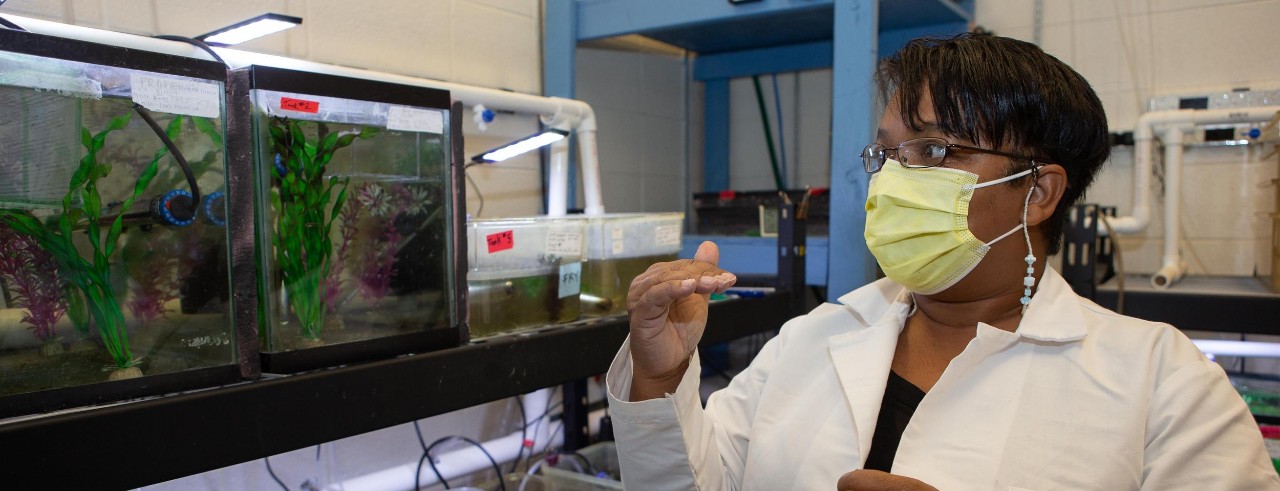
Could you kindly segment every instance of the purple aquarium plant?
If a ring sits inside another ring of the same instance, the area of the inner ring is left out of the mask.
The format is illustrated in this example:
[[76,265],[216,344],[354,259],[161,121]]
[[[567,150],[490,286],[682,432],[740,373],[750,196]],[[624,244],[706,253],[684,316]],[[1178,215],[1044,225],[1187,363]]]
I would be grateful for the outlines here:
[[0,223],[0,276],[7,285],[12,295],[11,306],[24,306],[27,310],[21,321],[30,325],[37,338],[46,343],[55,342],[55,326],[67,311],[67,300],[64,294],[66,285],[51,255],[40,247],[34,238],[17,232],[7,225]]

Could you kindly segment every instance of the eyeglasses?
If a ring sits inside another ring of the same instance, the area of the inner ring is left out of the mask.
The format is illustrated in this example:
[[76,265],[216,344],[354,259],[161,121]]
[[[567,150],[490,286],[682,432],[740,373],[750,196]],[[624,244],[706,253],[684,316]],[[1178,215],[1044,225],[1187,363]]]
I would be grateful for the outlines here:
[[1034,166],[1036,162],[1035,158],[993,150],[970,146],[948,143],[945,139],[928,137],[903,141],[895,147],[887,147],[878,143],[873,143],[865,147],[861,155],[866,172],[873,174],[881,170],[891,152],[904,167],[911,168],[918,168],[935,167],[941,165],[951,150],[956,149],[964,151],[991,154],[1029,162]]

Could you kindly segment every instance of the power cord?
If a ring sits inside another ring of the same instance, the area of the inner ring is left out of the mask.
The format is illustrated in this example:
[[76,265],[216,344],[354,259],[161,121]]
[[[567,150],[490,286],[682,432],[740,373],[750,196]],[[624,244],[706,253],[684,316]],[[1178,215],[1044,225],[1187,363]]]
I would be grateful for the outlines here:
[[[12,22],[0,16],[0,26],[12,30],[21,31],[26,32],[27,30],[19,25]],[[0,0],[0,6],[3,6],[7,0]]]
[[217,61],[225,65],[227,65],[226,61],[219,55],[207,44],[199,40],[182,36],[170,35],[157,35],[152,38],[173,41],[182,42],[193,45],[207,53]]
[[[514,397],[518,406],[521,417],[520,423],[522,435],[521,444],[508,472],[514,473],[518,467],[521,458],[527,445],[528,439],[527,432],[529,424],[525,407],[522,400],[521,396]],[[530,447],[530,452],[533,452]]]
[[1120,244],[1117,236],[1109,223],[1109,219],[1105,216],[1100,215],[1099,220],[1103,225],[1106,230],[1113,249],[1117,267],[1116,277],[1117,291],[1116,313],[1120,314],[1124,314],[1124,306],[1125,284],[1124,285],[1125,271],[1123,257]]
[[288,487],[285,484],[275,473],[272,467],[268,457],[264,457],[263,460],[266,466],[267,471],[273,480],[279,485],[281,489],[285,491],[289,491]]
[[502,470],[490,453],[481,444],[470,438],[461,436],[451,435],[439,439],[427,446],[424,456],[437,476],[446,489],[450,489],[449,484],[444,481],[435,465],[434,461],[430,456],[430,451],[439,445],[453,441],[461,441],[474,446],[482,452],[490,462],[495,472],[499,482],[499,490],[506,491]]
[[475,218],[478,218],[482,215],[485,203],[483,196],[478,186],[472,177],[467,172],[471,167],[481,164],[475,163],[469,163],[464,165],[464,175],[467,181],[475,191],[476,196],[479,202],[479,207],[475,214]]

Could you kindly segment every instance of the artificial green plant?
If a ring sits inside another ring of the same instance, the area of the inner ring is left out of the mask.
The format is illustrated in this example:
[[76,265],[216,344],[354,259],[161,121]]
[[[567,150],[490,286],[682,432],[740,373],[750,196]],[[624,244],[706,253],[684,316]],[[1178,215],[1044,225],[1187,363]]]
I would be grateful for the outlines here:
[[318,342],[324,326],[327,299],[325,288],[330,271],[333,248],[331,237],[332,228],[346,201],[349,178],[326,177],[326,169],[336,151],[352,144],[356,138],[367,139],[377,135],[377,129],[365,127],[356,132],[330,132],[325,124],[317,123],[317,138],[310,142],[302,127],[305,123],[285,118],[272,118],[269,130],[276,156],[275,172],[278,184],[270,193],[270,202],[275,214],[274,233],[271,238],[276,260],[289,305],[299,322],[303,340]]
[[[0,210],[0,220],[17,231],[35,238],[40,246],[51,254],[72,287],[68,289],[69,315],[78,329],[84,328],[89,318],[93,322],[117,370],[129,370],[140,362],[131,352],[124,317],[112,286],[110,263],[123,229],[123,213],[116,214],[104,236],[101,230],[103,205],[97,182],[110,174],[113,166],[97,161],[109,133],[126,128],[132,115],[131,111],[111,119],[103,131],[93,135],[86,127],[81,130],[81,142],[86,151],[71,179],[62,204],[62,212],[42,223],[32,215],[14,210]],[[129,196],[119,209],[127,211],[144,192],[157,173],[159,161],[169,152],[162,146],[139,175]],[[92,249],[88,258],[82,256],[73,241],[73,234],[80,229],[84,230]],[[183,118],[175,115],[165,130],[170,139],[177,138]]]

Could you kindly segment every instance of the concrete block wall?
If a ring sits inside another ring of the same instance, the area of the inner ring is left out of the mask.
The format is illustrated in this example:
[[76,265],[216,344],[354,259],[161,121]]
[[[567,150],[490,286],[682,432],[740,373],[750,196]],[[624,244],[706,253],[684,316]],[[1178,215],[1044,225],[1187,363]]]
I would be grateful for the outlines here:
[[605,47],[582,47],[577,50],[576,97],[593,105],[598,121],[598,142],[604,205],[609,212],[651,212],[684,211],[689,200],[686,148],[693,137],[687,132],[686,97],[688,63],[682,51],[669,48],[655,48],[652,43],[631,39],[617,42]]
[[[379,0],[355,4],[339,0],[10,0],[0,10],[0,15],[7,13],[139,35],[169,34],[195,36],[269,11],[303,17],[303,26],[237,46],[242,49],[335,64],[533,94],[541,94],[541,64],[540,49],[541,9],[539,0]],[[504,217],[536,214],[542,211],[539,159],[535,153],[488,168],[476,168],[471,172],[477,187],[468,186],[468,207],[474,217],[481,203],[474,190],[479,187],[484,199],[483,217]],[[468,157],[538,130],[535,117],[505,114],[485,132],[480,132],[467,113],[464,129]]]

